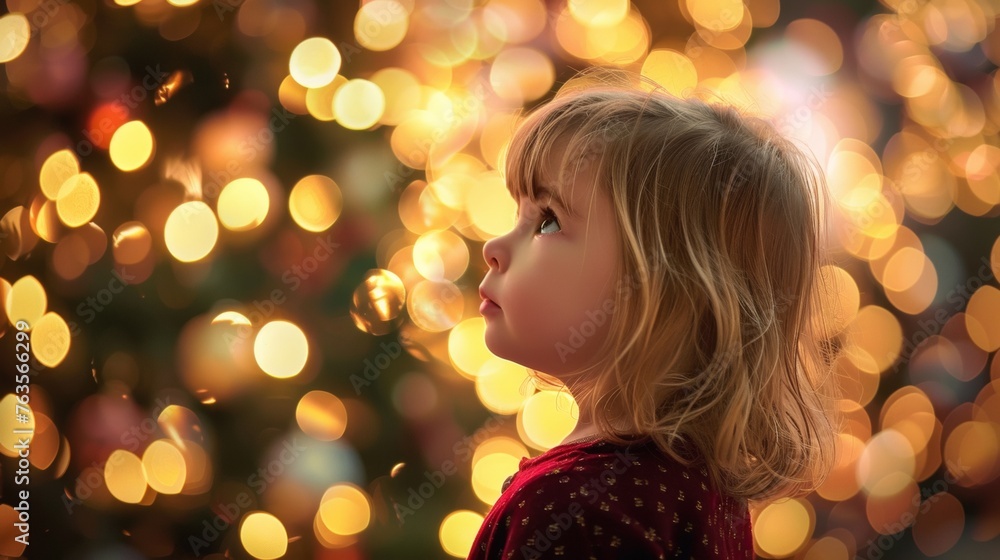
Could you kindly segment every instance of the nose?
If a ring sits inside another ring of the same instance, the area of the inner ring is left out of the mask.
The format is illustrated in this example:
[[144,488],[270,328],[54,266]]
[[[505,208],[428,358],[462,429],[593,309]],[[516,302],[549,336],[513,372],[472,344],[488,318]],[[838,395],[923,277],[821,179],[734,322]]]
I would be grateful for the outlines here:
[[506,235],[502,235],[489,240],[483,245],[483,256],[490,269],[502,272],[505,268],[509,253],[509,250],[506,244]]

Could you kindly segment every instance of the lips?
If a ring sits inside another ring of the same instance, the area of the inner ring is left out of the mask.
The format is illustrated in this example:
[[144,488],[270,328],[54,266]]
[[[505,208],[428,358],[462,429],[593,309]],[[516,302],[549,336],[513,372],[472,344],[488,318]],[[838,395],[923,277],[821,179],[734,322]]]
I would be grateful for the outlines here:
[[488,301],[495,305],[499,308],[499,306],[489,295],[481,286],[479,289],[479,294],[484,301]]
[[491,298],[486,290],[480,287],[479,291],[482,301],[479,309],[480,313],[484,318],[502,312],[500,306],[494,301]]

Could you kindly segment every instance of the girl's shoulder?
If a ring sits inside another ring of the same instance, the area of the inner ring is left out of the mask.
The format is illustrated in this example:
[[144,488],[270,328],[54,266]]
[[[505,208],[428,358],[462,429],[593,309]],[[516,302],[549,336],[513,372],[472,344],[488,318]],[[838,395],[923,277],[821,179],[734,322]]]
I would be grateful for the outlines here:
[[536,457],[521,459],[518,471],[508,480],[512,482],[519,478],[522,485],[531,483],[545,485],[552,479],[561,484],[577,483],[625,476],[635,480],[646,481],[662,479],[697,480],[706,491],[711,487],[708,470],[698,454],[683,446],[677,451],[686,461],[680,461],[657,445],[651,437],[642,437],[625,444],[602,440],[583,442],[557,446]]
[[478,542],[482,558],[506,557],[503,553],[538,553],[540,547],[569,558],[605,557],[654,558],[666,551],[688,550],[684,557],[709,557],[697,544],[703,540],[715,543],[723,550],[748,550],[749,518],[745,507],[718,494],[712,485],[705,465],[697,461],[679,461],[648,439],[622,444],[602,440],[556,446],[536,457],[522,459],[519,469],[511,477],[484,522]]

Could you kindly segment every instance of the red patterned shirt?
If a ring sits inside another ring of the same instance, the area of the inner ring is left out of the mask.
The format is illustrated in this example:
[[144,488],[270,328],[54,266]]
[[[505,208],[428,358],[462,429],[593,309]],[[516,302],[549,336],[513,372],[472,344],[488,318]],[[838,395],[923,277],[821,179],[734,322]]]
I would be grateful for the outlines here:
[[534,458],[522,458],[519,468],[486,517],[473,544],[468,560],[597,559],[753,559],[753,549],[749,511],[746,503],[719,493],[714,487],[702,462],[685,467],[662,451],[647,437],[622,446],[600,440],[559,445]]

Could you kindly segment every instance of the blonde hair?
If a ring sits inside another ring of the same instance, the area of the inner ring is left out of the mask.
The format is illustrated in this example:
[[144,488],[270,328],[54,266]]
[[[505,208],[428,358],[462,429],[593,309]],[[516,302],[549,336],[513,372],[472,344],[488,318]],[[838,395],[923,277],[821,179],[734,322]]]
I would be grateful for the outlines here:
[[[630,434],[650,435],[660,448],[687,465],[694,459],[684,451],[693,443],[720,490],[740,499],[762,500],[814,490],[832,467],[834,436],[832,367],[838,345],[828,335],[822,302],[824,210],[828,205],[823,173],[808,156],[782,137],[764,119],[743,115],[734,108],[693,98],[680,99],[631,78],[628,86],[608,81],[621,74],[595,74],[593,69],[562,89],[557,96],[528,115],[514,133],[505,157],[505,176],[513,197],[535,199],[535,186],[554,165],[571,176],[592,164],[598,186],[611,196],[620,236],[620,278],[606,338],[593,366],[570,375],[574,397],[607,439],[626,444]],[[557,144],[565,148],[561,162],[552,161]],[[572,180],[561,182],[559,189],[571,188]]]

